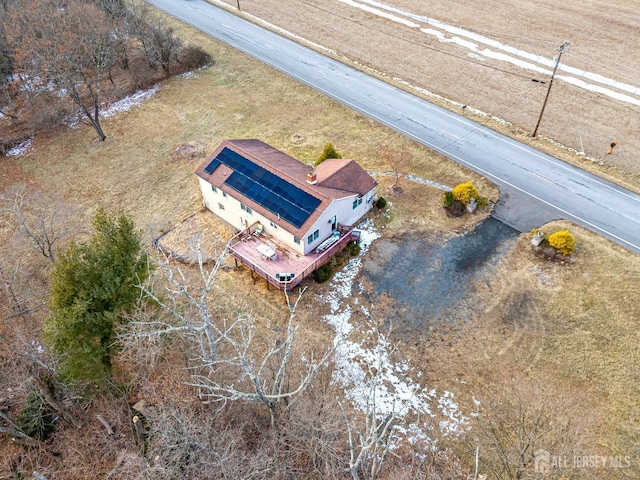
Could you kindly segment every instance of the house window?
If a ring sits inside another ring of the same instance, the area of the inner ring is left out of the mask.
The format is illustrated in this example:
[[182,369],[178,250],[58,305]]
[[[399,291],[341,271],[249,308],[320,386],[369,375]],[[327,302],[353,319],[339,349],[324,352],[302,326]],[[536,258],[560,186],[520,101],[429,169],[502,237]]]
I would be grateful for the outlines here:
[[275,229],[279,228],[278,227],[276,224],[270,221],[270,226],[274,228]]
[[218,202],[218,206],[220,210],[225,210],[225,208],[223,204],[219,203]]
[[358,204],[358,200],[356,198],[353,202],[352,209],[356,209]]
[[252,209],[249,207],[248,207],[242,203],[241,204],[241,210],[245,211],[247,214],[251,215],[252,213]]
[[316,230],[313,234],[313,239],[316,240],[318,239],[319,235],[319,230]]
[[225,197],[226,199],[227,195],[224,191],[222,192],[223,196],[224,197]]
[[300,238],[299,238],[295,236],[294,237],[294,243],[299,245],[300,243]]
[[308,245],[311,245],[313,242],[313,234],[312,234],[307,237],[307,241]]
[[211,185],[211,188],[214,193],[217,193],[217,188],[213,185]]
[[359,198],[358,201],[358,206],[362,204],[362,198]]

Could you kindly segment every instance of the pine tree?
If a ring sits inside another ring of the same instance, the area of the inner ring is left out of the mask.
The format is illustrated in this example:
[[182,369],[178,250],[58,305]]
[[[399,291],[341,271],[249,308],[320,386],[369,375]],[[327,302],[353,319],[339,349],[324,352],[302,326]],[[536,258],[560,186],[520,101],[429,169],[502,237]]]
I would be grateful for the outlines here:
[[324,147],[323,151],[317,159],[313,166],[316,166],[324,161],[329,158],[335,158],[339,159],[343,157],[335,150],[335,149],[332,143],[327,143]]
[[111,373],[111,359],[116,350],[115,341],[115,328],[122,319],[122,314],[134,303],[139,292],[136,286],[145,281],[148,275],[147,258],[142,246],[140,233],[135,229],[132,219],[123,213],[111,217],[100,208],[93,220],[94,234],[87,242],[78,244],[72,243],[57,261],[52,273],[50,306],[51,314],[45,323],[45,340],[54,351],[61,356],[62,376],[72,381],[87,380],[100,382]]

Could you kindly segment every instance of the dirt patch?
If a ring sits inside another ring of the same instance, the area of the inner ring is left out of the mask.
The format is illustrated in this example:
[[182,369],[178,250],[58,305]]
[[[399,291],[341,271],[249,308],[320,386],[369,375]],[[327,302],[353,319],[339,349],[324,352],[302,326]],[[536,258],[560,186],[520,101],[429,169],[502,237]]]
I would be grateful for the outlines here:
[[182,159],[194,159],[203,158],[207,155],[206,146],[203,142],[195,141],[179,144],[174,150],[172,157],[174,161]]

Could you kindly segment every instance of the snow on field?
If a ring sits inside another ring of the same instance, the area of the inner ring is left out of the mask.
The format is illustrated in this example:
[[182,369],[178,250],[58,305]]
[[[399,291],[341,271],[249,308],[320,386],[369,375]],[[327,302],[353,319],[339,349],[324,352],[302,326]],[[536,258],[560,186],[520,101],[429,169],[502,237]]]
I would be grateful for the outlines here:
[[[156,85],[146,90],[139,90],[133,94],[106,106],[100,111],[100,119],[109,118],[121,112],[127,112],[132,108],[141,104],[156,93],[159,87],[158,85]],[[70,128],[77,128],[84,116],[79,112],[78,112],[66,121],[66,125]]]
[[33,138],[30,138],[25,141],[17,145],[11,149],[6,153],[6,156],[20,156],[25,155],[28,150],[31,146],[33,142]]
[[[451,187],[439,183],[425,178],[419,177],[409,174],[398,173],[398,175],[403,178],[405,178],[417,183],[425,185],[429,185],[444,191],[450,190]],[[396,174],[390,171],[384,171],[382,172],[368,172],[371,176],[375,178],[378,176],[385,176],[394,177]]]
[[[435,36],[441,43],[454,43],[466,49],[469,55],[479,59],[489,58],[495,60],[512,64],[535,73],[550,76],[556,60],[522,50],[487,37],[435,19],[414,14],[374,0],[337,0],[350,6],[409,27],[418,29],[425,34]],[[572,67],[560,62],[558,70],[571,75],[559,75],[555,78],[580,88],[611,97],[620,101],[640,106],[640,86],[633,85],[611,79],[599,74]],[[581,77],[589,81],[583,80],[575,77]],[[421,27],[428,24],[429,28]]]
[[147,90],[139,90],[133,94],[111,104],[101,112],[101,118],[108,118],[118,113],[128,111],[133,107],[139,105],[146,100],[155,94],[159,87],[156,85]]
[[[133,94],[106,106],[100,113],[100,119],[109,118],[119,113],[128,111],[132,108],[141,104],[146,100],[153,96],[158,90],[159,86],[155,85],[147,90],[139,90]],[[7,156],[20,156],[25,155],[34,140],[30,139],[13,148],[7,152]],[[71,128],[77,128],[83,116],[78,112],[65,123]],[[182,74],[182,77],[187,78],[191,77],[196,73],[209,67],[209,64],[192,71]]]
[[196,74],[200,72],[209,68],[214,63],[210,63],[205,65],[194,70],[189,71],[181,74],[180,77],[185,78],[191,78],[196,76]]
[[[463,414],[454,400],[454,394],[448,391],[439,396],[435,389],[423,388],[406,375],[411,371],[419,378],[421,374],[404,361],[394,363],[390,357],[395,347],[373,329],[364,333],[375,341],[373,346],[364,346],[364,340],[352,340],[349,335],[356,329],[350,321],[355,307],[365,316],[370,318],[370,308],[361,304],[361,297],[351,299],[355,286],[354,281],[362,265],[362,259],[372,242],[381,236],[369,221],[357,226],[361,233],[361,254],[352,260],[339,272],[335,274],[331,282],[330,291],[325,298],[332,312],[323,319],[335,329],[334,381],[341,384],[346,396],[357,410],[366,411],[374,394],[377,417],[381,418],[396,413],[401,419],[410,415],[414,418],[438,417],[441,431],[445,434],[456,435],[469,428],[468,417]],[[410,442],[428,441],[427,424],[423,423],[397,427],[396,433]]]

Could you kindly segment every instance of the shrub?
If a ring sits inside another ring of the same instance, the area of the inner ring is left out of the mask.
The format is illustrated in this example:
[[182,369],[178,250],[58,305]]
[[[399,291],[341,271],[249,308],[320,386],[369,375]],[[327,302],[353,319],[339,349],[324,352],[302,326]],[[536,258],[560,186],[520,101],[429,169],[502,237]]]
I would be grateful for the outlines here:
[[360,245],[356,242],[351,242],[347,245],[347,249],[349,253],[352,257],[354,257],[360,254],[361,250],[361,249]]
[[325,264],[320,267],[316,270],[315,270],[313,275],[316,282],[318,283],[322,283],[330,279],[333,273],[333,270],[330,264]]
[[322,153],[320,155],[315,161],[314,166],[317,166],[327,159],[330,158],[343,158],[335,149],[332,143],[327,143],[324,148]]
[[180,55],[181,59],[181,70],[188,71],[202,67],[211,63],[212,59],[211,55],[199,47],[198,46],[188,45],[183,50]]
[[485,209],[488,207],[489,203],[489,201],[487,197],[485,197],[479,196],[477,199],[477,208],[480,209]]
[[452,191],[446,191],[441,195],[442,206],[446,208],[450,206],[455,200],[455,198]]
[[575,243],[573,237],[569,231],[570,230],[563,230],[554,233],[550,235],[547,240],[549,245],[554,248],[557,253],[564,256],[570,256],[575,250]]
[[387,203],[386,199],[384,197],[380,197],[376,200],[376,204],[375,204],[378,209],[383,209],[386,207]]
[[453,188],[452,193],[456,201],[460,201],[463,205],[467,205],[470,201],[472,197],[474,199],[477,201],[479,197],[478,191],[471,181],[462,183]]
[[54,415],[48,409],[42,397],[37,392],[31,392],[28,396],[26,405],[19,415],[17,423],[23,433],[33,438],[43,441],[50,435],[54,428]]

